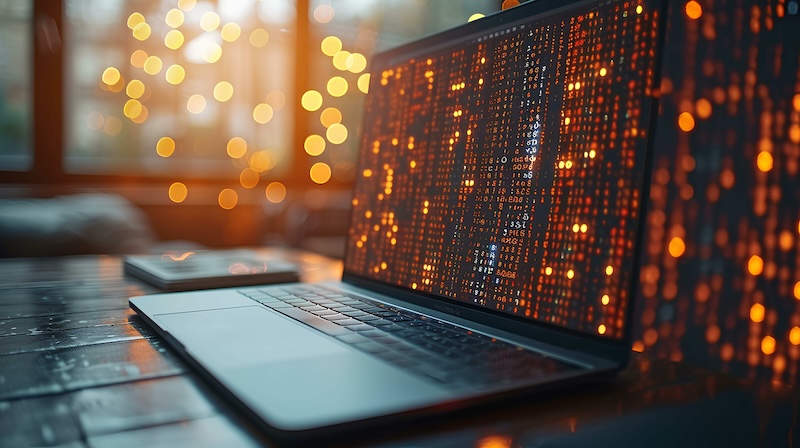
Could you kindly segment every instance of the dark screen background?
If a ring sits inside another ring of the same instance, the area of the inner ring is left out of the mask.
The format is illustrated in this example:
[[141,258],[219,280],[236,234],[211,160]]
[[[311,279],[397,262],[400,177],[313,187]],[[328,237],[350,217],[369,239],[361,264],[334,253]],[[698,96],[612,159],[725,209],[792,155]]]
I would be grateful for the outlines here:
[[655,55],[657,14],[646,4],[620,1],[598,6],[584,6],[535,21],[510,25],[443,49],[388,67],[373,67],[373,81],[367,105],[360,160],[346,264],[348,272],[390,283],[573,329],[621,339],[629,295],[642,180]]

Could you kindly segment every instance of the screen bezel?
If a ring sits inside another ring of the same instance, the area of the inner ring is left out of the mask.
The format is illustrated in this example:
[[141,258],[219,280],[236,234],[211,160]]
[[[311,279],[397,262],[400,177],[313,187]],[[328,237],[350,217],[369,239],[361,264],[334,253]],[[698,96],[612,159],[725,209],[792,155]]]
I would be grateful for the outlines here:
[[[649,132],[644,147],[638,221],[634,249],[631,260],[631,270],[628,305],[625,310],[625,324],[622,338],[616,339],[510,314],[437,295],[380,281],[348,271],[348,267],[345,262],[342,280],[423,307],[435,310],[550,344],[569,350],[584,352],[614,361],[621,367],[627,364],[631,353],[633,318],[637,302],[640,267],[649,200],[655,130],[659,107],[658,87],[660,83],[666,21],[668,10],[668,0],[641,0],[659,13],[657,40],[654,46],[655,54],[653,81],[653,93],[650,97],[650,105],[645,104],[642,109],[643,114],[647,114]],[[604,5],[608,1],[586,0],[533,0],[521,5],[386,51],[375,55],[368,69],[370,73],[378,73],[402,60],[407,60],[422,54],[430,54],[437,47],[447,48],[440,42],[467,39],[530,20],[535,16],[542,18],[573,8],[591,4]],[[376,88],[378,77],[373,76],[370,83],[370,89]],[[369,118],[365,113],[362,124],[362,130],[366,128]],[[346,259],[350,249],[349,234],[344,254]],[[362,133],[359,154],[365,144]],[[348,229],[352,226],[353,213],[351,211]]]

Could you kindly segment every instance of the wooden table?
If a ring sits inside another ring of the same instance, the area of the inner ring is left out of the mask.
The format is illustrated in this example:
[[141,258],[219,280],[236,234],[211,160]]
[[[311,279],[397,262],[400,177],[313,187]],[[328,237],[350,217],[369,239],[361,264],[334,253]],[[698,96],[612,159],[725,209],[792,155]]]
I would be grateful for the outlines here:
[[[0,260],[0,446],[92,446],[103,447],[146,446],[243,446],[274,445],[222,401],[128,308],[127,297],[157,291],[152,287],[123,275],[120,257],[83,256],[79,257]],[[556,395],[539,397],[501,407],[478,409],[416,425],[360,435],[347,441],[344,445],[495,448],[525,446],[799,446],[800,438],[797,428],[799,393],[779,385],[755,384],[681,364],[650,360],[640,354],[615,381]],[[303,280],[316,281],[339,277],[342,263],[313,254],[285,249],[264,249],[265,253],[295,261],[303,267]]]

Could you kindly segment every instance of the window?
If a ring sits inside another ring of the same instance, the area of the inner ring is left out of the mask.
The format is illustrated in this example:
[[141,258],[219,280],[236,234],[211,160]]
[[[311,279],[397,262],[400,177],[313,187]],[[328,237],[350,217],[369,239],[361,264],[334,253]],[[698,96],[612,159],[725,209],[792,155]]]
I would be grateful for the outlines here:
[[292,88],[295,6],[288,0],[261,2],[235,0],[205,1],[151,1],[67,0],[65,11],[66,32],[68,36],[66,56],[66,171],[78,173],[136,173],[169,177],[209,177],[241,179],[242,187],[255,187],[260,176],[272,170],[271,177],[278,177],[290,167],[291,125],[293,119]]
[[32,14],[32,3],[28,0],[0,0],[0,170],[25,170],[30,168],[32,151],[31,140],[31,126],[32,96],[31,80],[32,54],[32,40],[28,39]]

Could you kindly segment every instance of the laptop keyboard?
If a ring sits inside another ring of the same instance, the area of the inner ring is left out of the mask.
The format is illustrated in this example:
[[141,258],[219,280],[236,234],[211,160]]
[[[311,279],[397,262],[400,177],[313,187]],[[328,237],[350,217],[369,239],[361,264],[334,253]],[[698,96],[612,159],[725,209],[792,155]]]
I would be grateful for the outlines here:
[[507,386],[539,377],[578,369],[530,350],[423,315],[318,285],[292,285],[240,290],[240,293],[265,306],[325,333],[357,349],[412,372],[451,386],[467,386],[483,389],[496,386]]

